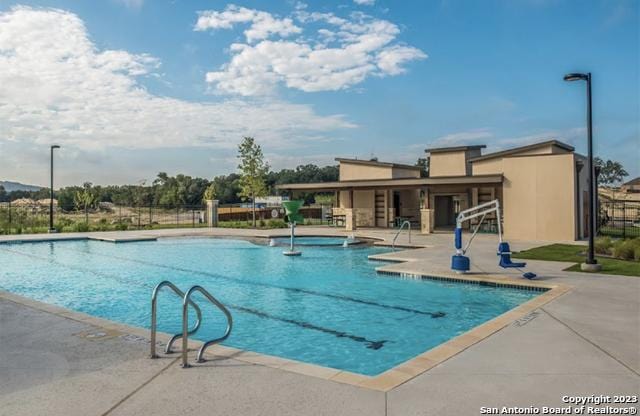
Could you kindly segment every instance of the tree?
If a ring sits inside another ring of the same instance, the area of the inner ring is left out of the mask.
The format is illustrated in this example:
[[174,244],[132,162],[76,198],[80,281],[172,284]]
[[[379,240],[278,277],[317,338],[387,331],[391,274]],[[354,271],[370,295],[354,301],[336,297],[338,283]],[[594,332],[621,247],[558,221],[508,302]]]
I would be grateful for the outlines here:
[[597,181],[599,183],[606,187],[611,188],[612,194],[612,200],[615,200],[615,193],[614,186],[622,181],[629,173],[623,168],[622,164],[616,161],[608,160],[605,163],[601,158],[597,157],[594,160],[594,165],[600,168],[600,172]]
[[242,200],[250,199],[252,202],[252,213],[253,227],[256,228],[255,203],[255,198],[267,195],[266,177],[269,170],[269,165],[265,162],[262,150],[252,137],[244,137],[238,148],[238,157],[240,161],[238,168],[241,174],[239,183],[240,187],[240,191],[238,195]]
[[430,159],[428,158],[418,158],[416,165],[417,166],[421,168],[420,175],[422,178],[430,176],[429,175],[429,165]]
[[216,188],[215,183],[212,182],[206,189],[203,195],[203,200],[205,201],[214,200],[216,197]]
[[9,197],[9,196],[4,187],[5,186],[0,185],[0,202],[4,202],[8,201]]
[[85,222],[88,223],[88,211],[91,206],[96,202],[96,198],[92,191],[92,184],[86,181],[83,185],[83,190],[77,191],[74,197],[74,204],[78,210],[83,209],[85,213]]

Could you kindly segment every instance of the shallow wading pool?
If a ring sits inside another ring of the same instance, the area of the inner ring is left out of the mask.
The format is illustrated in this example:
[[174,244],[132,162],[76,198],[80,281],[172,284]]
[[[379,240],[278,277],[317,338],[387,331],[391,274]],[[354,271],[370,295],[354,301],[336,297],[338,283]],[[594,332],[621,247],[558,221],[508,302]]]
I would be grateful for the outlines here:
[[[463,283],[403,278],[375,273],[374,267],[380,263],[367,260],[369,255],[383,252],[387,249],[368,246],[300,246],[303,256],[295,258],[282,256],[282,247],[271,247],[242,240],[203,238],[177,238],[118,244],[94,241],[67,241],[15,244],[0,244],[0,289],[96,316],[140,327],[149,327],[151,290],[162,280],[170,280],[183,290],[199,283],[227,306],[235,319],[233,333],[224,345],[368,375],[376,375],[401,363],[517,306],[540,293],[535,291],[492,287]],[[180,332],[181,307],[179,298],[168,290],[159,296],[159,330],[170,333]],[[202,306],[204,319],[201,328],[194,338],[204,341],[221,335],[225,327],[225,319],[221,313],[195,295],[194,299]]]

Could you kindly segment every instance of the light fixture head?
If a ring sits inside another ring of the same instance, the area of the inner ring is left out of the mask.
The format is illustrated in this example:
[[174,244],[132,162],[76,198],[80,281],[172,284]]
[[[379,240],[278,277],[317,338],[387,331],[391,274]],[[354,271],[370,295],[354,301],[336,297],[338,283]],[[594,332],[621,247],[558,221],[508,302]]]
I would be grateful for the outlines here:
[[586,80],[588,79],[588,75],[587,74],[577,73],[570,73],[566,75],[565,75],[563,79],[566,81],[573,81],[582,80]]
[[51,149],[58,149],[62,146],[58,145],[53,145],[52,144]]

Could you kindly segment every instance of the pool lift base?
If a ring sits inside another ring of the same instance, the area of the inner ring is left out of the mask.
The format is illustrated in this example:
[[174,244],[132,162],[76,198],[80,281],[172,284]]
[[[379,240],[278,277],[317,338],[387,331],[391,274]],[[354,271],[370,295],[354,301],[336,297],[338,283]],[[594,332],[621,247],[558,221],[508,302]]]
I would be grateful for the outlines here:
[[[503,268],[513,268],[523,273],[522,277],[528,279],[536,278],[536,274],[531,272],[522,272],[521,268],[525,267],[526,263],[522,262],[512,263],[510,248],[508,242],[503,242],[500,218],[500,207],[498,199],[461,211],[458,215],[456,220],[455,239],[454,243],[456,252],[452,257],[451,264],[451,269],[457,273],[462,274],[470,271],[470,259],[465,255],[478,231],[487,214],[495,213],[497,221],[499,244],[497,254],[500,257],[499,266]],[[463,249],[462,242],[462,224],[466,221],[479,217],[481,217],[466,246]]]

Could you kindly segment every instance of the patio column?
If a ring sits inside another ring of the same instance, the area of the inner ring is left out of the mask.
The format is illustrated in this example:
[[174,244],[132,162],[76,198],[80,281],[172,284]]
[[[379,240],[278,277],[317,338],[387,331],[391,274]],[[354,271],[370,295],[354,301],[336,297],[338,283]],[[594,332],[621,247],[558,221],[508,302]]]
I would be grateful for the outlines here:
[[420,210],[421,214],[421,233],[425,234],[429,234],[433,232],[434,228],[434,223],[435,217],[433,209],[424,209],[424,208]]
[[206,220],[209,227],[218,227],[218,210],[219,200],[206,200]]
[[345,207],[345,229],[348,231],[352,231],[356,229],[356,212],[354,206],[354,193],[353,189],[349,189],[349,207]]

